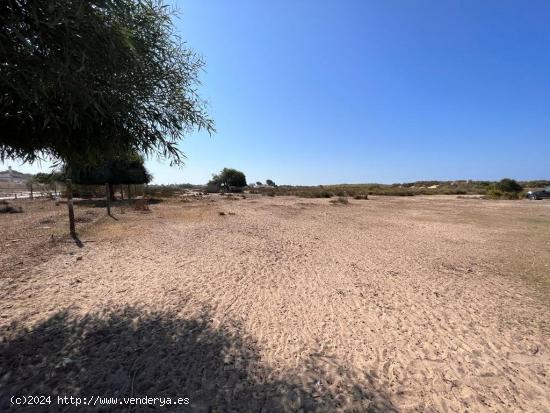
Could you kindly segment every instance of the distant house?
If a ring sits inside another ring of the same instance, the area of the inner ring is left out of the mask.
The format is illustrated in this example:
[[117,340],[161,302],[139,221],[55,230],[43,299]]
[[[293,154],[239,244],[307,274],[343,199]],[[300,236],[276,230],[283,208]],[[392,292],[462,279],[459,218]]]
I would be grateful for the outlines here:
[[31,175],[22,173],[14,170],[10,167],[8,167],[8,170],[0,171],[0,183],[20,184],[24,184],[29,179]]

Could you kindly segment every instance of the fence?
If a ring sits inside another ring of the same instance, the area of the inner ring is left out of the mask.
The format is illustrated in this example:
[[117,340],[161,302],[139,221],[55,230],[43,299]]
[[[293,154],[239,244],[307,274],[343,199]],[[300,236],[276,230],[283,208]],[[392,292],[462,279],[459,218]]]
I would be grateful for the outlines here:
[[51,197],[55,197],[60,195],[60,192],[56,186],[48,186],[34,183],[30,185],[6,183],[2,183],[0,186],[0,199],[6,200],[13,199],[28,198]]
[[[18,184],[12,184],[0,183],[0,199],[5,200],[26,198],[55,197],[66,197],[66,192],[64,184],[60,183],[55,183],[50,185],[46,185],[33,183],[32,185]],[[86,199],[101,198],[105,198],[105,186],[101,185],[79,185],[73,184],[73,197]],[[113,185],[113,196],[120,199],[145,195],[145,185]]]

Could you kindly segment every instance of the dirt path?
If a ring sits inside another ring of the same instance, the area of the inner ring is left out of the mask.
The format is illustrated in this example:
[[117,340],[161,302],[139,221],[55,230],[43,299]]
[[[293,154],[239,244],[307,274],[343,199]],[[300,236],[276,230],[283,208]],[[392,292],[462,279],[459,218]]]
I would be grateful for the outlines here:
[[84,249],[66,244],[44,263],[28,268],[25,276],[14,281],[2,273],[0,368],[0,399],[10,393],[82,393],[190,397],[192,411],[374,411],[471,412],[550,411],[550,355],[548,286],[550,275],[550,203],[496,202],[450,198],[379,198],[337,206],[320,199],[264,198],[156,204],[150,214],[126,212],[87,231]]

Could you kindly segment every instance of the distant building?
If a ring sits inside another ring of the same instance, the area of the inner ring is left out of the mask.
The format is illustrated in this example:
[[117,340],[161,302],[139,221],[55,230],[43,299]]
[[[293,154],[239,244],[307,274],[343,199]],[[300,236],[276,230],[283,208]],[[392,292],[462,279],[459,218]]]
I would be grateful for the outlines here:
[[0,171],[0,183],[20,184],[24,184],[29,179],[31,175],[22,173],[14,170],[9,165],[8,170]]

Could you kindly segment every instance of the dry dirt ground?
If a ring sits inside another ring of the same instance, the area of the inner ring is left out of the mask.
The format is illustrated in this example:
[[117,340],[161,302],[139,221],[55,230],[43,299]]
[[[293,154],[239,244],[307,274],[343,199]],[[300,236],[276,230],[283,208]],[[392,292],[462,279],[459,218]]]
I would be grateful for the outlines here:
[[[190,406],[117,406],[122,411],[243,412],[315,411],[446,412],[550,412],[550,202],[494,201],[448,197],[379,197],[366,201],[350,200],[349,205],[334,205],[325,200],[311,200],[288,197],[253,197],[233,199],[217,198],[189,202],[169,201],[153,206],[150,213],[113,208],[116,219],[105,217],[102,209],[77,207],[77,216],[90,223],[79,224],[82,247],[59,235],[65,230],[64,206],[57,207],[50,201],[37,201],[22,214],[0,215],[0,411],[83,411],[86,407],[37,406],[10,408],[9,395],[36,395],[189,397]],[[115,411],[115,406],[96,406],[92,411]]]

